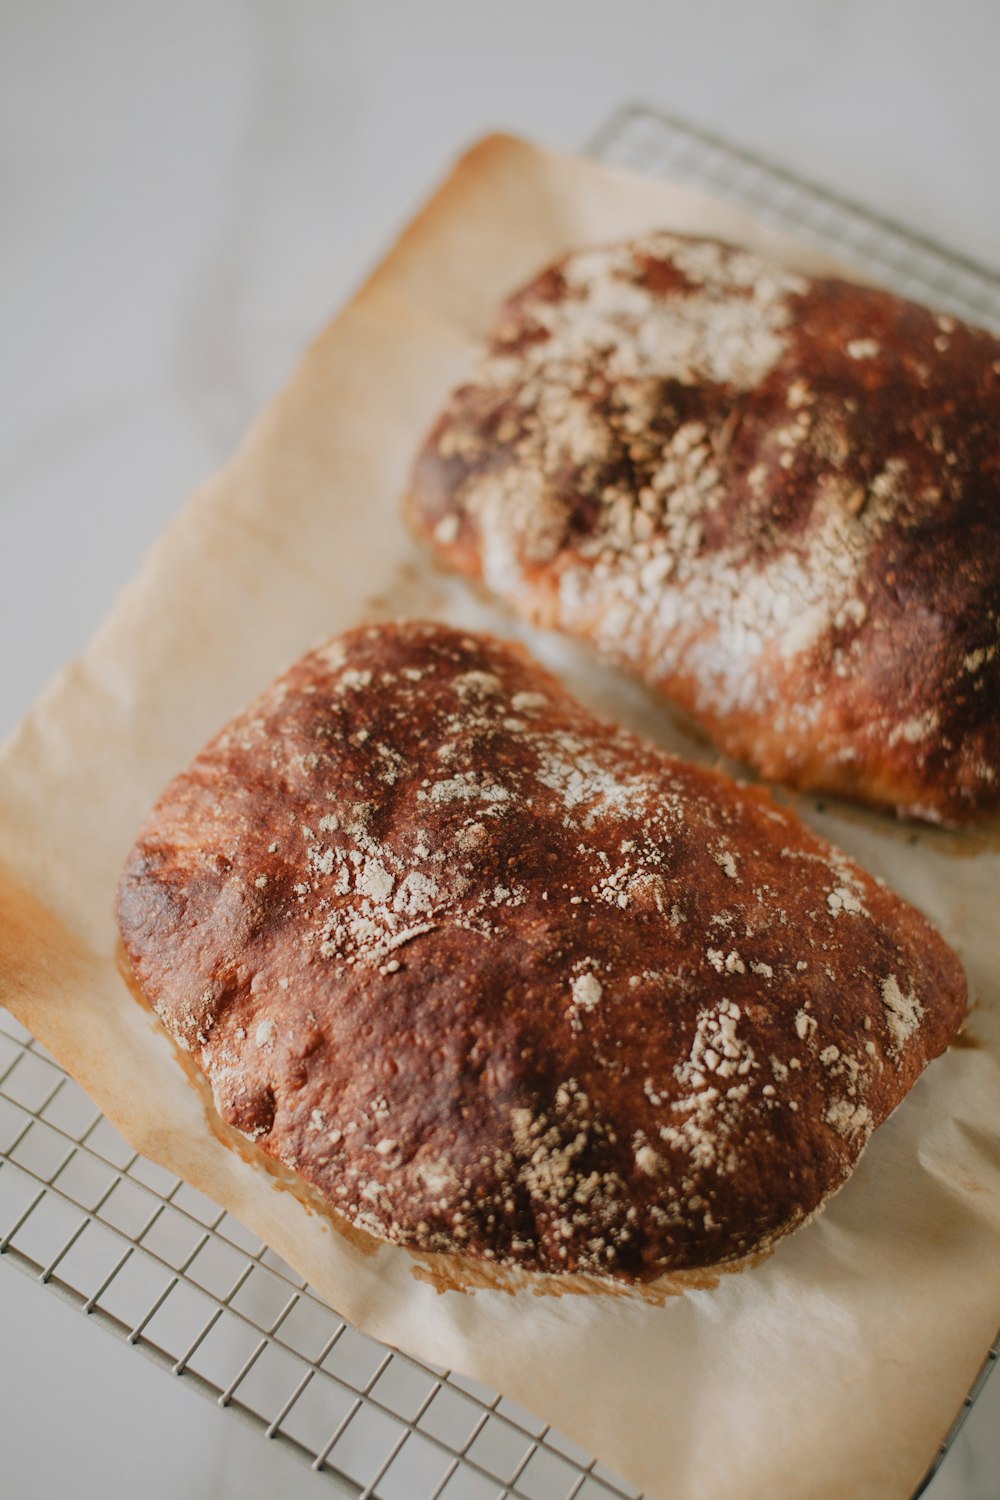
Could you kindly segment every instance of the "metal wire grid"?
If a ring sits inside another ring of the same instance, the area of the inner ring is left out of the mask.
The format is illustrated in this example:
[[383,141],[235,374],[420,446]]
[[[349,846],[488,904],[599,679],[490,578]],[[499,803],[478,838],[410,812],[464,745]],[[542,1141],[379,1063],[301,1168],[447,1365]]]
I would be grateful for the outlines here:
[[48,1053],[6,1011],[0,1014],[0,1254],[204,1393],[245,1417],[267,1436],[281,1441],[329,1479],[336,1493],[361,1500],[640,1500],[636,1492],[585,1453],[513,1403],[479,1384],[393,1351],[342,1321],[283,1261],[201,1193],[134,1152]]
[[791,234],[804,243],[849,262],[902,294],[1000,331],[1000,274],[847,199],[665,113],[642,106],[626,106],[595,135],[590,150],[607,162],[711,190],[749,212],[757,220]]
[[[215,1401],[236,1412],[325,1475],[335,1493],[361,1500],[639,1500],[638,1494],[583,1451],[511,1402],[481,1385],[393,1351],[346,1324],[285,1263],[203,1195],[132,1151],[79,1088],[15,1020],[0,1010],[0,1254]],[[605,160],[715,189],[764,219],[856,264],[903,291],[985,323],[1000,327],[1000,277],[696,129],[648,109],[628,108],[614,118],[591,145]],[[919,1492],[927,1486],[998,1357],[995,1346]]]

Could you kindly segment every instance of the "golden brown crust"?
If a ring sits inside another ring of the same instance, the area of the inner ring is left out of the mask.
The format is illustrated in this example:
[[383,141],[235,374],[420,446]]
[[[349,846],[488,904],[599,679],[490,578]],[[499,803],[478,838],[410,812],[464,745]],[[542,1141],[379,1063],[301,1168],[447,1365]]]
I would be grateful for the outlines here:
[[965,985],[956,957],[922,917],[761,792],[681,761],[591,715],[519,650],[435,625],[406,624],[353,631],[303,659],[213,741],[168,788],[141,833],[120,881],[119,920],[126,951],[147,999],[211,1083],[220,1114],[305,1178],[352,1222],[379,1237],[418,1248],[545,1271],[633,1279],[744,1257],[796,1225],[844,1181],[869,1136],[958,1029],[965,1011]]
[[486,583],[528,617],[581,636],[684,707],[728,752],[787,784],[830,790],[935,821],[964,822],[1000,808],[1000,340],[879,290],[832,279],[808,279],[717,243],[657,233],[639,241],[566,256],[506,304],[473,379],[454,394],[417,462],[407,508],[414,527],[454,566]]

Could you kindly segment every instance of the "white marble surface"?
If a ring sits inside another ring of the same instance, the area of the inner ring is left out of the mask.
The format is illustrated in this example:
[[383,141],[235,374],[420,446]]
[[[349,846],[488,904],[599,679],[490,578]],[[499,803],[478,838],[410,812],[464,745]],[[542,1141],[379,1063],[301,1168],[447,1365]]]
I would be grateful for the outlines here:
[[[257,409],[279,388],[305,342],[333,311],[457,151],[483,130],[504,126],[568,148],[582,144],[616,105],[636,98],[666,106],[994,263],[1000,263],[996,90],[1000,11],[995,0],[926,4],[919,0],[701,0],[701,4],[516,0],[501,5],[375,0],[176,0],[167,7],[127,0],[40,4],[11,0],[0,10],[0,124],[3,224],[0,242],[0,616],[0,734],[11,728],[55,669],[81,646],[185,493],[228,455]],[[32,1500],[70,1491],[81,1498],[318,1495],[323,1483],[7,1268],[0,1268],[0,1494]],[[930,1494],[934,1500],[995,1500],[1000,1493],[1000,1380],[995,1379]]]

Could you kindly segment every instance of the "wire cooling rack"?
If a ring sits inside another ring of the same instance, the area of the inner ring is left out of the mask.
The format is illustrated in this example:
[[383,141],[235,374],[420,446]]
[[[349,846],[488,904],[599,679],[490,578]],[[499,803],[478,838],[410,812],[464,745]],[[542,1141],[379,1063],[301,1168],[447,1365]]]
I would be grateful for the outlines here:
[[840,258],[902,294],[1000,331],[1000,273],[766,160],[661,111],[641,106],[627,106],[612,117],[593,139],[590,150],[606,162],[707,189],[735,203],[759,221],[788,232],[806,244]]
[[285,1263],[227,1213],[174,1175],[137,1155],[49,1054],[5,1010],[0,1012],[0,1254],[222,1406],[233,1409],[327,1477],[335,1493],[357,1500],[572,1500],[640,1500],[636,1491],[518,1406],[482,1385],[393,1351],[343,1322]]
[[[239,1414],[323,1474],[334,1494],[366,1500],[642,1500],[634,1490],[575,1445],[496,1392],[381,1345],[341,1320],[284,1262],[205,1196],[132,1151],[77,1085],[12,1017],[0,1010],[0,1255],[220,1405]],[[590,146],[603,160],[713,189],[758,217],[854,264],[904,293],[1000,329],[1000,276],[695,128],[649,109],[629,107],[610,120]],[[998,1356],[994,1347],[918,1493],[930,1482]]]

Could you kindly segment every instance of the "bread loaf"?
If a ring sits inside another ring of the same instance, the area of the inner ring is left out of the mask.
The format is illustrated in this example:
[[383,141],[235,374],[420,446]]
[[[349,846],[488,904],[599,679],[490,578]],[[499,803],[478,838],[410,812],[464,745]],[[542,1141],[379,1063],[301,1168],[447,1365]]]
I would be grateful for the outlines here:
[[868,1138],[962,1024],[966,988],[958,960],[926,920],[763,792],[679,760],[588,712],[519,649],[428,623],[355,630],[305,657],[224,730],[166,790],[140,833],[122,874],[117,912],[127,956],[144,995],[211,1086],[219,1115],[313,1185],[353,1226],[411,1249],[549,1273],[585,1272],[625,1282],[733,1261],[765,1247],[809,1216],[846,1179]]
[[451,565],[485,582],[524,616],[583,638],[683,707],[723,749],[779,782],[836,792],[928,820],[960,823],[1000,810],[1000,340],[880,290],[834,279],[809,279],[722,244],[664,234],[565,256],[504,306],[472,378],[453,395],[416,463],[406,509],[413,524]]

